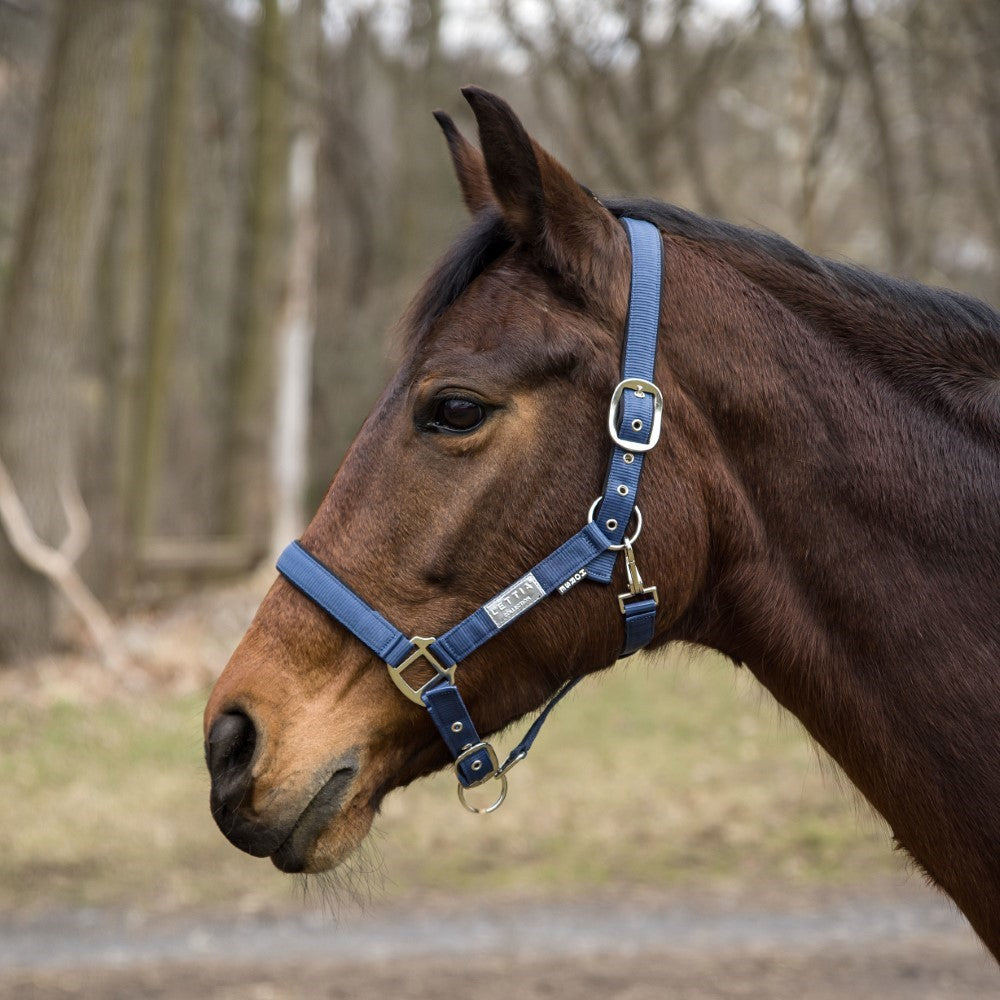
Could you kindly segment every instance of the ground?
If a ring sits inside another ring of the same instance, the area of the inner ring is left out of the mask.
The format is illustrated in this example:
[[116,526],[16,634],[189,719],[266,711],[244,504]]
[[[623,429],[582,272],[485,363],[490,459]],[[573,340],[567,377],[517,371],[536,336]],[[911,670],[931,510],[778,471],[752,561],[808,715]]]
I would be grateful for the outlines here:
[[191,914],[160,918],[102,912],[48,915],[0,927],[0,996],[8,998],[227,998],[253,1000],[305,997],[412,1000],[475,995],[477,1000],[711,998],[771,998],[775,1000],[839,1000],[859,995],[886,1000],[972,1000],[1000,995],[1000,972],[952,906],[917,884],[896,884],[871,892],[805,893],[781,899],[765,889],[757,899],[717,892],[708,895],[639,893],[636,900],[606,896],[590,899],[488,899],[480,903],[441,897],[336,917],[318,911],[225,918]]

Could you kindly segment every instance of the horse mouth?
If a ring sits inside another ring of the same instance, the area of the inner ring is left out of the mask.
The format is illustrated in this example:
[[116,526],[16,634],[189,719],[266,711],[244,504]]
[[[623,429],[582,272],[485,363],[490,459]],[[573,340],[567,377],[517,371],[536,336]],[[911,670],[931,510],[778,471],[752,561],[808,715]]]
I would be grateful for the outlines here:
[[336,770],[307,805],[284,840],[270,855],[272,863],[281,871],[287,873],[301,873],[308,869],[311,850],[334,818],[341,810],[346,792],[357,773],[357,765],[350,765]]

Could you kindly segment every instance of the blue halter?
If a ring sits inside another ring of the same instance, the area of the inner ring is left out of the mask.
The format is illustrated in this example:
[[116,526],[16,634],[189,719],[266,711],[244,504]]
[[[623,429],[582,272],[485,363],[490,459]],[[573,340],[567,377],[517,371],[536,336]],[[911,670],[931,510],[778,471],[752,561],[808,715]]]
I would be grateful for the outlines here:
[[[632,250],[631,288],[624,349],[623,378],[612,394],[607,427],[615,446],[602,496],[594,502],[586,525],[524,575],[440,637],[407,637],[295,541],[282,552],[276,567],[291,582],[386,663],[395,685],[411,700],[426,709],[452,755],[462,803],[473,812],[491,812],[501,804],[507,794],[507,771],[526,756],[549,712],[580,678],[573,679],[560,688],[501,766],[493,746],[479,737],[454,681],[456,665],[555,590],[563,594],[583,578],[609,584],[618,553],[624,550],[630,590],[617,596],[624,621],[625,639],[621,656],[627,656],[648,644],[653,638],[658,598],[656,588],[643,586],[632,547],[643,526],[636,496],[645,453],[656,445],[660,433],[663,397],[653,381],[662,276],[662,245],[659,231],[651,223],[623,218]],[[501,781],[497,799],[485,810],[466,802],[465,789],[480,785],[491,778]],[[435,673],[427,682],[414,689],[404,676],[407,669],[422,659]],[[625,536],[634,514],[636,523],[632,536]]]

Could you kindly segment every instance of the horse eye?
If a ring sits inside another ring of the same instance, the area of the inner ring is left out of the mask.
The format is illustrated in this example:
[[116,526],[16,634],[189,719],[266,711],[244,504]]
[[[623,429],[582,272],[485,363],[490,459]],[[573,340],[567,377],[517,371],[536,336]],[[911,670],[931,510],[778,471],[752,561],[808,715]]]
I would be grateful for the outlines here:
[[439,401],[434,410],[432,426],[436,429],[462,433],[476,429],[486,417],[486,408],[481,404],[472,400],[461,398],[447,398]]

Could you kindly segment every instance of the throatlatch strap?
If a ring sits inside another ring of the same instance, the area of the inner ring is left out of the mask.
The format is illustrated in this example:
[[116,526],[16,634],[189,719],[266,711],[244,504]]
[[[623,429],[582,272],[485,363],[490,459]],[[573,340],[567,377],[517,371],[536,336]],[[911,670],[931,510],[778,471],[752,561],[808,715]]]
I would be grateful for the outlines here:
[[[622,381],[636,378],[649,382],[653,382],[658,332],[662,281],[662,238],[657,228],[648,222],[626,218],[622,220],[629,238],[632,254],[629,310],[625,336]],[[629,525],[637,500],[637,493],[644,457],[642,451],[631,451],[616,444],[611,460],[601,502],[594,520],[601,528],[610,544],[619,546],[630,529]],[[632,392],[624,392],[621,399],[616,430],[621,441],[645,444],[650,440],[654,421],[654,397],[648,393],[641,397]],[[588,567],[588,578],[609,584],[617,557],[617,551],[608,551]],[[622,485],[628,492],[619,491]]]

